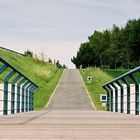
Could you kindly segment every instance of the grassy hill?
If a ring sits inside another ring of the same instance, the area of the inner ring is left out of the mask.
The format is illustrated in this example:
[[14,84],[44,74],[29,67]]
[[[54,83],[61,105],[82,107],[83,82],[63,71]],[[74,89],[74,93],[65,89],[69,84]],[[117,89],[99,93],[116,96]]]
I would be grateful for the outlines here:
[[[106,92],[102,87],[102,85],[111,80],[126,72],[126,70],[103,70],[96,68],[87,68],[85,73],[84,75],[80,69],[80,72],[83,78],[85,84],[87,88],[92,100],[95,105],[97,110],[106,110],[106,107],[102,107],[101,105],[100,98],[100,94],[106,93]],[[87,76],[92,76],[93,80],[90,85],[87,81]]]
[[[55,65],[45,62],[37,60],[37,59],[24,56],[20,55],[17,54],[6,50],[0,49],[0,56],[4,58],[6,60],[22,73],[34,82],[39,85],[39,87],[36,91],[35,96],[35,109],[43,109],[48,101],[51,95],[51,94],[56,86],[60,78],[63,71],[63,69],[58,69]],[[5,75],[1,75],[0,78],[1,81],[3,79],[1,78]]]
[[109,75],[113,78],[115,78],[127,72],[129,70],[119,69],[114,70],[116,69],[103,69],[102,71]]

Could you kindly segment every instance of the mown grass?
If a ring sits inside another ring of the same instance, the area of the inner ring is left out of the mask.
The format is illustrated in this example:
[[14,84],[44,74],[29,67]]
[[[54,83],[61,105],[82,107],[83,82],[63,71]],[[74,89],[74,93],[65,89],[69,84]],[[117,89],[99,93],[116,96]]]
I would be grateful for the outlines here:
[[[100,69],[96,68],[87,68],[85,73],[84,75],[80,69],[81,76],[82,74],[83,79],[88,91],[95,106],[97,110],[106,110],[106,107],[102,107],[100,100],[100,94],[106,93],[106,92],[102,87],[102,85],[112,79],[112,76],[109,75],[104,72]],[[89,84],[87,80],[87,76],[92,76],[93,79],[91,83]]]
[[116,69],[103,69],[103,72],[108,73],[106,74],[113,76],[111,77],[115,78],[127,72],[129,71],[127,70],[125,70],[121,69],[123,70],[118,69],[114,70]]
[[[114,70],[116,69],[105,69],[107,70],[103,69],[103,73],[104,72],[107,74],[112,76],[113,78],[113,79],[129,71],[130,70],[128,70],[123,69],[125,70],[121,69],[122,70],[118,69]],[[137,72],[133,74],[138,80],[140,83],[140,73],[138,72]],[[126,78],[130,83],[134,84],[134,82],[128,75]]]
[[[0,56],[6,60],[22,73],[38,85],[40,87],[36,90],[35,95],[35,109],[43,109],[48,101],[52,93],[60,78],[63,71],[63,69],[58,69],[55,65],[45,62],[40,61],[36,59],[19,55],[18,55],[15,53],[10,52],[5,50],[0,49]],[[0,76],[0,79],[1,81],[6,74],[7,73],[4,73],[4,74]]]
[[[102,69],[102,70],[98,68],[87,68],[85,73],[84,75],[80,69],[80,72],[83,78],[85,84],[91,97],[93,102],[96,107],[97,110],[106,110],[106,107],[102,107],[100,99],[100,94],[106,93],[106,91],[102,88],[102,84],[103,85],[109,81],[127,72],[129,70],[115,70],[107,69],[109,70],[105,69],[107,70]],[[93,80],[90,85],[87,80],[87,76],[92,76]],[[135,73],[137,74],[133,74],[136,76],[140,83],[140,75],[139,73]],[[135,83],[128,77],[126,77],[127,79],[130,83]]]

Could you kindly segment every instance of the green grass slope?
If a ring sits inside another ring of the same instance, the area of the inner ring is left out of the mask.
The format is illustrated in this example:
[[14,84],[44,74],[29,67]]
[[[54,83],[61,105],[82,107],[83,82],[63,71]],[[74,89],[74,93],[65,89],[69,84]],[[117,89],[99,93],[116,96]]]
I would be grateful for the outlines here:
[[103,72],[107,73],[107,74],[112,76],[112,78],[115,78],[127,72],[129,70],[118,69],[114,70],[116,69],[103,69]]
[[[59,80],[63,71],[63,69],[58,69],[55,65],[45,62],[40,61],[36,59],[23,56],[11,52],[6,50],[0,49],[0,56],[6,60],[22,73],[34,82],[39,85],[39,88],[36,90],[35,95],[35,109],[43,109],[48,101],[51,95]],[[0,79],[2,79],[2,75],[1,75]]]
[[[103,70],[106,74],[110,75],[114,78],[115,78],[127,72],[129,71],[127,70],[125,70],[121,69],[123,70],[119,69],[114,70],[112,69],[107,69],[109,70],[105,69],[107,70]],[[140,73],[138,72],[137,72],[133,74],[137,79],[140,83]],[[127,80],[132,84],[134,84],[134,82],[131,78],[127,77]]]
[[[111,70],[103,70],[96,68],[87,68],[85,73],[84,75],[80,69],[80,72],[83,78],[85,84],[90,95],[93,102],[96,107],[97,110],[106,110],[106,107],[102,107],[101,105],[100,98],[100,94],[106,93],[106,92],[102,87],[102,85],[109,81],[126,72],[127,71],[122,70],[121,72],[121,70],[117,71]],[[93,80],[93,81],[89,84],[87,80],[87,76],[92,76]]]

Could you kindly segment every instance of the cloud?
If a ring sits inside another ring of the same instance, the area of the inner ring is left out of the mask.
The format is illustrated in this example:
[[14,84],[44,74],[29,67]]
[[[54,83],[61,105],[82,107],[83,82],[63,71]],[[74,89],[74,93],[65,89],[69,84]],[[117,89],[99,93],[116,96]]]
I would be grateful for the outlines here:
[[[35,52],[39,51],[39,47],[43,48],[47,48],[50,52],[54,52],[55,48],[60,48],[62,55],[60,55],[66,62],[71,65],[70,60],[70,55],[72,56],[74,55],[73,51],[75,51],[75,54],[81,42],[87,41],[87,37],[92,34],[94,30],[103,30],[107,28],[111,28],[113,23],[120,26],[123,26],[129,18],[138,18],[140,14],[140,0],[119,0],[115,1],[111,0],[51,0],[16,0],[8,1],[10,0],[5,0],[0,2],[0,38],[1,44],[5,45],[5,46],[17,49],[17,47],[22,45],[22,50],[26,49],[27,47],[32,48]],[[64,48],[66,48],[65,52],[68,52],[69,57],[66,57],[66,53],[63,53]],[[57,57],[56,53],[60,54],[60,50],[55,52],[55,57]],[[53,53],[50,54],[53,55]]]

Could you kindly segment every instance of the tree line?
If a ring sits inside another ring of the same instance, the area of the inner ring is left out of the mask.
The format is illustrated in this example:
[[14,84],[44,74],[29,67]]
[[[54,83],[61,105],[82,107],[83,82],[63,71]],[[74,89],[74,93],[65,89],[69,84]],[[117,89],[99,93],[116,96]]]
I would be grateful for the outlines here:
[[88,42],[82,43],[77,53],[76,58],[74,55],[71,61],[77,66],[75,67],[79,68],[81,64],[83,67],[94,66],[100,67],[103,66],[108,66],[111,68],[121,67],[128,68],[126,67],[132,68],[137,66],[140,65],[140,17],[139,19],[135,19],[129,20],[128,21],[124,27],[119,27],[115,25],[110,29],[105,30],[101,32],[102,31],[95,31],[92,35],[88,37]]

